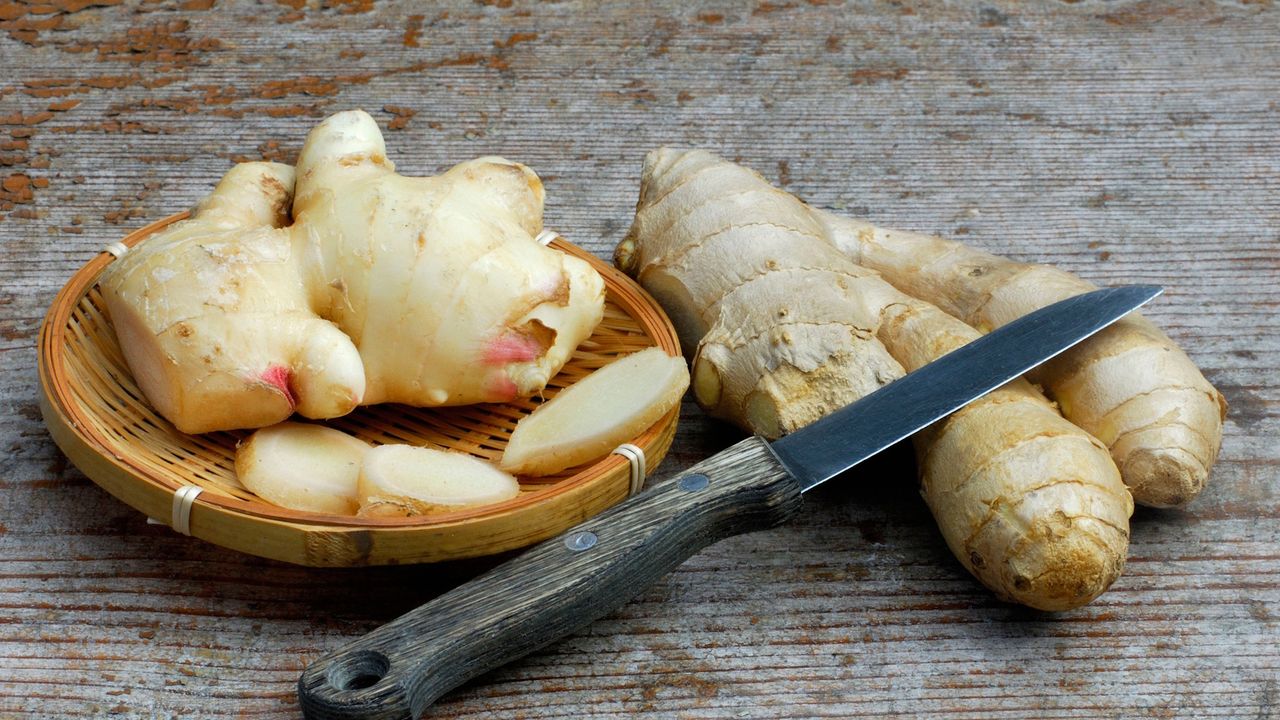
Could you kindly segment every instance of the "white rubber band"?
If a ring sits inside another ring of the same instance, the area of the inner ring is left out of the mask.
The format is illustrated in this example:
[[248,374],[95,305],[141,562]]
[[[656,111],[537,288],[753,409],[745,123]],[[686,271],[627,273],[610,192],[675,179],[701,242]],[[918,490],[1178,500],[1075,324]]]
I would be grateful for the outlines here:
[[544,246],[549,245],[551,241],[560,236],[554,231],[548,229],[544,229],[534,238],[538,243]]
[[189,485],[181,488],[175,493],[172,506],[171,527],[177,532],[184,535],[190,536],[190,517],[193,504],[197,496],[204,490],[200,487]]
[[630,484],[628,496],[634,496],[643,488],[646,472],[646,461],[644,451],[634,444],[626,443],[617,447],[611,454],[621,455],[628,460],[630,467]]
[[105,245],[102,251],[112,254],[115,258],[119,258],[128,252],[129,248],[121,242],[115,242]]

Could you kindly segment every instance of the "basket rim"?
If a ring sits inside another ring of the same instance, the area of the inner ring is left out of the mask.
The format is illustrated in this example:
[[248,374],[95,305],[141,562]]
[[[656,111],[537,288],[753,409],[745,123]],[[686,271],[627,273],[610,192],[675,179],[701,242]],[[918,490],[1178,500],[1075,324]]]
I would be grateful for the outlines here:
[[[116,257],[105,248],[88,261],[60,288],[42,322],[37,350],[42,409],[48,408],[44,420],[60,446],[69,441],[80,446],[74,449],[61,448],[75,462],[81,453],[90,453],[119,473],[173,495],[185,485],[139,466],[130,464],[93,426],[72,396],[65,357],[67,333],[72,311],[95,286],[100,275]],[[606,455],[570,476],[550,483],[527,482],[521,484],[527,491],[505,502],[475,508],[406,518],[359,517],[298,511],[261,501],[254,502],[211,492],[201,493],[194,504],[242,515],[257,521],[301,526],[309,530],[350,531],[407,530],[426,528],[438,530],[482,520],[498,519],[518,513],[553,497],[609,477],[626,466],[629,461],[620,455]],[[639,323],[653,343],[675,357],[681,352],[674,328],[656,300],[630,278],[586,250],[557,235],[549,245],[586,261],[604,277],[609,296]],[[133,231],[118,242],[130,249],[159,230],[191,216],[188,210],[159,219]],[[647,451],[679,416],[679,405],[630,441]],[[648,322],[632,313],[638,307],[655,313],[660,322]],[[84,473],[97,484],[105,486],[94,474]]]

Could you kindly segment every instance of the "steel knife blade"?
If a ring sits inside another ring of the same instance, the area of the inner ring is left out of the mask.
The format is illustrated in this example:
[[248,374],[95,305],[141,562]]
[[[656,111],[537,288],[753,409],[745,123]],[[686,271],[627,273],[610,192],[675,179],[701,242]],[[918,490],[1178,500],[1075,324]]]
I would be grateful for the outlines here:
[[1093,291],[1041,308],[962,347],[795,432],[771,443],[774,454],[807,491],[1049,360],[1158,296],[1163,291],[1159,286],[1133,285]]

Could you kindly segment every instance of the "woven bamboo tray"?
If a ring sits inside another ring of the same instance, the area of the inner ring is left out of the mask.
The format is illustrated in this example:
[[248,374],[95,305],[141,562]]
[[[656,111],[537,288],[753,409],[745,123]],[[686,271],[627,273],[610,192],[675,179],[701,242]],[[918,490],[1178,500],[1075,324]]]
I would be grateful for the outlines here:
[[[151,517],[171,523],[175,497],[186,485],[202,488],[189,513],[189,535],[254,555],[311,566],[354,566],[429,562],[485,555],[525,546],[547,538],[626,498],[631,484],[629,460],[615,454],[546,478],[521,478],[521,494],[512,500],[480,508],[415,518],[359,518],[294,511],[263,502],[237,482],[234,470],[235,447],[250,431],[220,432],[194,436],[180,433],[150,407],[128,372],[95,281],[114,256],[104,251],[83,267],[58,294],[42,325],[39,348],[42,417],[56,443],[83,473],[114,496]],[[374,443],[410,443],[462,451],[487,459],[498,459],[517,420],[537,406],[534,399],[509,403],[426,409],[390,404],[363,408],[328,424]],[[544,398],[613,359],[656,344],[674,355],[680,351],[675,331],[654,300],[627,277],[580,248],[556,238],[551,246],[589,261],[606,280],[607,300],[603,322],[548,387]],[[630,441],[644,451],[649,472],[664,458],[673,437],[679,408]],[[181,213],[141,228],[120,241],[128,248],[188,214]]]

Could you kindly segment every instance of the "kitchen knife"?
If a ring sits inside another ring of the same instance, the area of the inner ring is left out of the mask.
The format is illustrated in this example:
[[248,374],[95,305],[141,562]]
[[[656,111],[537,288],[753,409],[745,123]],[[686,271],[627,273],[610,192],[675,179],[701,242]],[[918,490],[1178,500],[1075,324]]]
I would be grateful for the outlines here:
[[418,717],[431,702],[461,683],[557,640],[618,607],[708,544],[738,534],[773,526],[790,518],[801,507],[801,494],[1037,366],[1156,297],[1163,290],[1153,286],[1129,286],[1095,291],[1045,307],[958,349],[810,425],[771,443],[757,437],[748,438],[437,598],[311,664],[299,679],[299,696],[305,717],[317,720],[355,719],[398,720]]

